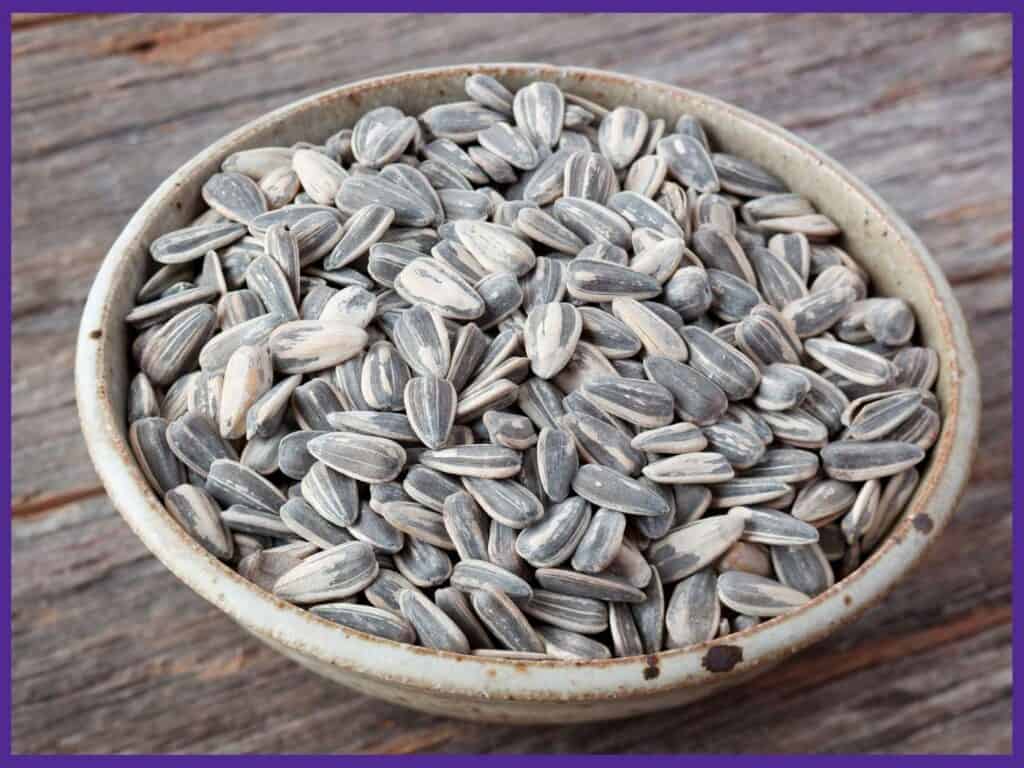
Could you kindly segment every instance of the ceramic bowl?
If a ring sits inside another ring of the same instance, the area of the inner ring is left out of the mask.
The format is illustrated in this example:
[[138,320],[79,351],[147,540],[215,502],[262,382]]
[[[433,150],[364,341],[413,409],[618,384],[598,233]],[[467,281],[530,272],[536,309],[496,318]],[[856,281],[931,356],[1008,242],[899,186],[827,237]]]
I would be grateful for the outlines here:
[[[854,620],[902,579],[949,521],[967,480],[977,440],[980,397],[978,374],[964,319],[947,281],[925,247],[888,205],[835,161],[774,124],[712,97],[647,80],[602,71],[531,64],[480,65],[413,71],[365,80],[308,97],[258,118],[197,154],[164,182],[136,212],[107,255],[88,296],[79,333],[76,362],[76,390],[82,426],[90,455],[115,507],[147,547],[186,585],[269,645],[320,674],[366,694],[442,715],[503,722],[549,723],[617,718],[685,704],[753,677]],[[553,661],[530,662],[463,656],[386,641],[344,629],[277,598],[239,576],[196,545],[173,520],[147,484],[128,446],[125,418],[130,369],[126,329],[122,321],[150,268],[147,247],[159,234],[186,225],[201,208],[200,186],[228,154],[244,148],[322,140],[373,107],[391,104],[415,115],[434,103],[464,99],[463,80],[474,71],[492,74],[514,89],[538,78],[554,82],[566,90],[606,105],[634,105],[672,124],[684,111],[699,116],[717,147],[763,165],[839,224],[845,234],[844,246],[866,268],[880,293],[904,298],[916,312],[920,336],[941,356],[937,393],[944,419],[941,435],[921,469],[922,479],[906,511],[889,536],[857,571],[794,612],[712,642],[644,657],[584,662]]]

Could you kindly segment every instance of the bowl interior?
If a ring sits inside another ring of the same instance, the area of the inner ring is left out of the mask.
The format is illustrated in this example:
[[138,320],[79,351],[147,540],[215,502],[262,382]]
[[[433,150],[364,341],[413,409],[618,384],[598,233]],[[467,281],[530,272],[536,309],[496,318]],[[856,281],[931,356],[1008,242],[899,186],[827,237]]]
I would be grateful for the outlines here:
[[[767,665],[820,638],[851,619],[886,592],[920,556],[928,542],[947,522],[966,479],[977,435],[978,377],[962,317],[945,279],[918,240],[886,205],[833,161],[773,124],[704,95],[639,79],[597,71],[532,65],[478,65],[412,72],[365,81],[307,98],[260,118],[201,152],[165,182],[140,209],[109,253],[91,291],[81,327],[76,374],[81,418],[92,458],[117,508],[150,549],[190,586],[251,631],[326,674],[339,669],[368,683],[385,681],[396,690],[432,689],[443,698],[586,701],[611,697],[622,699],[698,685],[704,692]],[[712,643],[650,657],[593,662],[520,662],[462,657],[393,643],[342,630],[257,588],[205,553],[178,528],[146,484],[127,446],[125,415],[130,363],[123,317],[151,269],[147,247],[159,234],[185,225],[203,208],[199,187],[227,155],[242,148],[323,140],[373,107],[389,104],[415,115],[435,103],[462,100],[464,76],[477,70],[493,74],[512,89],[537,79],[553,80],[566,90],[605,105],[634,105],[671,124],[685,111],[700,117],[716,147],[758,162],[808,198],[844,230],[841,244],[864,266],[881,293],[905,298],[916,312],[920,339],[940,353],[940,371],[936,391],[944,416],[943,430],[925,465],[917,492],[891,535],[855,573],[797,611]],[[927,515],[928,525],[911,525],[912,518]]]

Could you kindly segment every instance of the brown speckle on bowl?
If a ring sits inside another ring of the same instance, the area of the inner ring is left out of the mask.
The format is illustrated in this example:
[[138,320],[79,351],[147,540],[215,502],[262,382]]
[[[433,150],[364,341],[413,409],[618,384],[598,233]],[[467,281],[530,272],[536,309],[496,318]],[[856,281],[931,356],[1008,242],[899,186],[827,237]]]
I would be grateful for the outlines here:
[[660,669],[658,665],[658,659],[657,655],[648,655],[646,658],[646,665],[643,670],[643,676],[645,680],[652,680],[657,678],[660,674]]
[[926,535],[932,531],[934,526],[932,521],[929,515],[925,513],[919,513],[913,517],[912,523],[915,529]]
[[743,651],[742,647],[734,645],[717,645],[711,647],[702,659],[702,666],[710,672],[727,672],[733,669],[743,658]]

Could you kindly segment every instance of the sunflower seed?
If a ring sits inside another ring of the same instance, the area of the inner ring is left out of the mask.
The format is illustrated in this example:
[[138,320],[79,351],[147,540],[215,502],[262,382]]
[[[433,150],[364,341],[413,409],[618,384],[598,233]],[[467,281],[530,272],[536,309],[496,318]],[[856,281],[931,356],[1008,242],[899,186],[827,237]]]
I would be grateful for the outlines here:
[[603,240],[625,249],[629,245],[631,228],[629,222],[618,213],[594,201],[578,197],[565,196],[555,201],[552,208],[555,218],[587,244]]
[[402,550],[406,544],[405,535],[380,513],[373,509],[371,505],[364,503],[360,509],[358,519],[348,526],[348,531],[353,537],[370,545],[378,553],[394,554]]
[[428,647],[460,653],[468,653],[470,648],[469,641],[462,630],[441,608],[419,592],[406,589],[399,593],[398,598],[402,614],[414,627],[420,642]]
[[333,433],[317,437],[310,441],[307,448],[310,453],[336,471],[355,479],[369,483],[392,481],[404,468],[406,461],[406,453],[399,443],[383,438],[366,436],[353,433]]
[[600,633],[608,629],[608,611],[605,603],[599,600],[542,589],[535,589],[532,598],[521,605],[523,612],[532,617],[564,630],[586,635]]
[[536,580],[545,590],[578,598],[588,598],[595,600],[634,603],[644,602],[645,596],[642,590],[629,584],[620,578],[607,575],[594,575],[577,573],[571,570],[554,568],[539,568],[535,573]]
[[[457,392],[462,391],[487,349],[487,338],[475,323],[468,323],[460,329],[451,353],[451,361],[447,370],[447,377]],[[443,343],[438,335],[438,342],[443,345]],[[443,338],[447,339],[446,333]]]
[[892,526],[909,501],[917,485],[919,478],[917,470],[912,468],[894,475],[887,480],[879,500],[879,505],[876,521],[864,533],[862,538],[864,548],[869,549],[876,545]]
[[[208,475],[212,462],[219,458],[238,460],[237,452],[219,433],[208,419],[198,413],[187,413],[165,426],[165,440],[167,447],[184,465],[204,478]],[[153,441],[153,450],[157,449],[158,443]],[[147,442],[156,438],[146,438]],[[148,423],[146,429],[151,428]]]
[[635,449],[649,453],[672,454],[684,454],[703,450],[707,444],[707,439],[698,427],[688,422],[678,422],[666,426],[641,432],[632,439],[631,444]]
[[799,368],[772,363],[763,370],[757,392],[754,397],[754,403],[759,409],[767,411],[785,411],[799,406],[810,390],[811,386],[806,376],[804,376]]
[[624,183],[625,189],[650,198],[655,198],[664,181],[667,173],[667,164],[662,157],[654,155],[646,155],[636,159],[631,165]]
[[537,436],[532,423],[527,417],[499,411],[489,411],[483,415],[483,423],[492,442],[500,446],[517,451],[525,450],[537,442]]
[[809,595],[771,579],[736,571],[730,571],[719,576],[717,587],[719,599],[728,607],[743,614],[761,617],[778,616],[802,605],[810,600]]
[[594,307],[580,307],[578,311],[582,322],[582,337],[594,345],[609,359],[615,359],[633,357],[642,347],[640,339],[627,324],[610,313]]
[[591,515],[589,506],[586,501],[578,497],[571,497],[566,500],[555,504],[546,510],[543,518],[522,530],[517,537],[516,550],[523,559],[535,567],[556,567],[569,559],[586,531]]
[[608,200],[613,191],[615,183],[615,171],[608,158],[594,152],[585,151],[573,153],[566,158],[563,174],[564,181],[562,191],[563,197],[581,199],[603,204]]
[[572,568],[583,573],[596,574],[606,569],[611,564],[621,547],[626,525],[626,517],[618,511],[602,508],[597,511],[590,520],[582,537],[579,541],[572,558]]
[[301,490],[303,498],[324,518],[337,526],[346,527],[354,523],[359,514],[358,488],[352,479],[334,470],[321,461],[315,461],[301,480]]
[[459,561],[453,570],[451,580],[452,586],[464,592],[471,592],[477,590],[488,590],[500,592],[517,601],[531,600],[534,592],[527,582],[512,572],[485,560],[470,559]]
[[513,111],[515,122],[533,144],[555,147],[562,132],[565,107],[565,100],[561,90],[551,83],[536,82],[517,90],[513,102]]
[[295,603],[313,603],[343,599],[358,593],[376,578],[379,568],[371,547],[361,542],[347,542],[309,557],[282,575],[274,585],[274,591],[277,596]]
[[922,397],[920,390],[906,390],[897,392],[867,404],[859,410],[849,424],[848,437],[854,440],[876,440],[889,434],[913,415],[921,405]]
[[895,383],[905,387],[914,387],[927,391],[932,388],[938,376],[939,362],[938,355],[934,350],[923,347],[909,347],[900,350],[892,360],[897,372]]
[[418,587],[436,587],[448,581],[452,572],[452,562],[445,551],[428,543],[412,537],[406,537],[404,547],[394,555],[394,562],[401,574]]
[[730,400],[742,400],[753,394],[760,380],[760,374],[758,370],[743,353],[704,330],[695,326],[686,326],[681,333],[690,350],[690,365],[718,385]]
[[747,506],[768,503],[785,496],[791,493],[791,487],[785,483],[774,479],[767,479],[751,477],[738,477],[712,486],[712,495],[711,506],[715,508],[729,508],[737,506]]
[[532,493],[519,483],[511,480],[498,480],[482,478],[466,477],[462,479],[465,488],[486,513],[493,519],[514,529],[522,529],[540,520],[544,513],[544,506]]
[[204,548],[219,559],[230,560],[234,554],[234,546],[233,539],[221,520],[219,507],[210,495],[203,489],[193,485],[182,484],[167,491],[165,501],[168,510],[177,522]]
[[271,333],[268,342],[275,370],[289,374],[320,371],[343,362],[362,351],[367,344],[368,336],[364,330],[355,326],[336,324],[326,324],[318,320],[296,320],[281,324]]
[[744,526],[742,519],[726,515],[696,521],[677,529],[651,545],[648,554],[652,566],[656,568],[663,582],[672,583],[700,570],[715,560],[741,537]]
[[698,139],[686,134],[674,134],[658,141],[656,149],[657,155],[664,159],[670,176],[685,186],[693,188],[701,192],[717,192],[720,186],[718,173],[705,144]]
[[443,510],[443,522],[450,539],[463,562],[467,560],[484,560],[488,559],[487,546],[487,518],[471,496],[466,491],[458,491],[445,500]]
[[470,601],[479,619],[500,644],[511,650],[544,653],[544,643],[520,610],[505,593],[482,589],[477,589],[470,594]]
[[246,234],[246,226],[235,222],[225,221],[218,223],[181,229],[161,236],[150,245],[150,254],[155,261],[162,264],[181,264],[204,257],[208,251],[217,249],[235,242]]
[[394,288],[401,297],[413,305],[421,303],[444,317],[460,320],[472,320],[481,316],[485,308],[483,300],[474,288],[454,271],[445,268],[443,264],[433,259],[417,258],[405,267],[398,275],[394,283]]
[[770,427],[773,434],[778,440],[800,448],[821,448],[828,441],[828,431],[827,426],[800,408],[787,411],[764,411],[761,415]]
[[643,483],[607,467],[591,464],[580,467],[573,480],[573,491],[598,507],[604,507],[622,512],[626,514],[645,516],[659,516],[667,513],[667,502],[657,493]]
[[674,589],[665,611],[665,621],[668,638],[667,643],[668,648],[681,648],[709,641],[715,637],[719,627],[721,616],[721,608],[717,593],[717,577],[711,569],[704,568],[681,580]]
[[431,377],[444,377],[449,370],[451,357],[449,338],[442,314],[430,307],[422,304],[417,304],[402,313],[394,334],[395,344],[407,364],[420,376]]
[[301,480],[311,467],[316,463],[316,459],[307,451],[307,445],[312,439],[327,433],[320,431],[306,431],[293,432],[285,436],[281,441],[278,447],[279,468],[284,475],[293,479]]
[[155,386],[165,387],[194,367],[200,356],[200,352],[214,331],[216,324],[216,313],[209,304],[201,304],[184,310],[170,318],[153,333],[143,350],[139,362],[140,367]]
[[323,618],[347,628],[397,642],[414,643],[416,639],[416,633],[411,624],[403,617],[390,610],[369,606],[342,602],[338,603],[325,603],[311,607],[310,611]]
[[662,357],[683,362],[687,360],[689,355],[687,345],[673,327],[647,305],[628,297],[612,296],[612,311],[615,317],[628,327],[639,339],[648,356]]
[[818,539],[818,529],[792,515],[772,510],[740,506],[729,510],[729,515],[734,515],[743,520],[744,528],[741,538],[745,541],[773,545],[799,546],[815,543]]
[[480,622],[465,594],[452,587],[445,587],[436,591],[434,595],[435,604],[464,632],[470,645],[476,649],[493,649],[493,643],[485,628]]
[[791,322],[795,331],[800,338],[816,336],[826,331],[838,322],[858,298],[854,289],[848,285],[840,284],[826,289],[811,292],[806,296],[792,301],[781,310],[783,315]]
[[792,515],[796,518],[819,527],[836,519],[847,511],[854,503],[857,497],[857,489],[849,483],[834,479],[820,479],[805,486],[797,495],[792,510]]
[[228,507],[221,512],[221,521],[230,531],[249,534],[260,537],[271,538],[282,538],[291,535],[291,531],[284,524],[278,514],[256,509],[240,504],[236,504]]
[[652,428],[667,425],[673,418],[673,399],[671,393],[659,383],[640,380],[606,377],[595,377],[586,382],[580,390],[585,398],[607,413],[643,428]]
[[587,660],[611,658],[611,652],[606,645],[584,635],[554,626],[541,625],[535,629],[543,641],[547,655],[557,658],[569,660]]
[[331,205],[341,185],[348,175],[340,165],[322,153],[307,149],[298,149],[292,157],[292,169],[298,176],[303,189],[316,203],[323,205]]
[[228,459],[215,459],[210,466],[206,481],[206,490],[216,499],[224,505],[238,504],[276,515],[281,505],[285,504],[286,498],[274,485],[254,471],[234,460]]
[[371,345],[364,357],[361,374],[361,389],[365,402],[374,410],[401,410],[403,406],[403,394],[410,379],[410,371],[404,360],[400,357],[397,349],[390,342],[382,341]]
[[301,498],[291,498],[280,509],[280,517],[285,526],[297,536],[316,545],[322,549],[327,549],[353,540],[345,529],[335,525],[316,511],[308,502]]
[[924,457],[925,451],[915,444],[890,441],[865,442],[850,440],[829,444],[821,450],[822,465],[828,475],[839,480],[855,482],[894,475],[919,463]]
[[895,367],[890,361],[879,355],[864,348],[823,338],[815,338],[806,340],[804,347],[808,355],[825,367],[850,381],[868,386],[881,386],[890,384],[895,377]]
[[523,170],[531,170],[539,164],[540,158],[536,148],[527,136],[521,131],[507,123],[500,122],[494,124],[479,132],[477,136],[477,141],[482,147],[500,158],[515,168]]
[[619,214],[634,229],[633,236],[639,231],[644,231],[657,236],[664,236],[681,240],[684,236],[683,230],[668,211],[649,198],[634,192],[626,190],[613,194],[607,204],[609,209]]
[[853,545],[862,537],[866,530],[873,528],[880,508],[881,486],[880,480],[874,479],[864,483],[860,488],[855,501],[849,512],[843,516],[840,526],[843,536],[848,544]]
[[725,411],[728,406],[726,394],[717,383],[694,367],[666,357],[649,356],[644,359],[644,368],[649,379],[662,385],[673,395],[677,416],[698,425],[713,424]]
[[723,189],[732,193],[749,197],[760,197],[765,195],[780,194],[788,191],[782,181],[754,162],[727,153],[713,153],[712,158]]
[[414,538],[442,549],[453,550],[454,546],[446,530],[441,514],[424,508],[416,504],[402,501],[385,502],[380,508],[380,516],[394,529]]

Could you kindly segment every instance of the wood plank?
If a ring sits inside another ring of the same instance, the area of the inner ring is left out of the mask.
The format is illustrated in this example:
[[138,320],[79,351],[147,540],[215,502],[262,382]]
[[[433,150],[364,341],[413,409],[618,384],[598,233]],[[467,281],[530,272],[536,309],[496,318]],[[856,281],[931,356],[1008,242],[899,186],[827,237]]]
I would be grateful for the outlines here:
[[[1006,752],[1010,749],[1011,447],[1011,125],[1010,24],[1008,16],[480,16],[94,16],[39,18],[16,18],[13,31],[13,278],[14,748],[19,752],[215,751],[370,752],[765,751]],[[614,728],[523,729],[454,723],[352,695],[320,679],[258,643],[174,579],[142,546],[108,505],[84,449],[73,401],[73,345],[82,304],[102,256],[139,203],[196,150],[265,111],[340,82],[415,67],[480,60],[535,60],[609,68],[705,91],[776,121],[830,153],[881,194],[923,238],[954,284],[983,366],[982,442],[970,488],[953,522],[917,571],[856,624],[750,685],[686,709],[625,722]],[[792,728],[813,712],[815,728]]]

